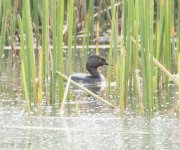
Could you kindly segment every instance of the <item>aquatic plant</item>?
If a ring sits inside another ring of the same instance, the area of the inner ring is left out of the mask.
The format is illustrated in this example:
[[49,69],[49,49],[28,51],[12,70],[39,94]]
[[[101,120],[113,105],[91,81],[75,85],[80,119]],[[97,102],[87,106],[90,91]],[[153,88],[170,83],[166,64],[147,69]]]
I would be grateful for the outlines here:
[[[143,113],[147,110],[151,112],[158,110],[159,106],[158,92],[160,88],[169,84],[170,80],[175,82],[179,87],[179,81],[173,77],[172,72],[176,74],[179,70],[180,30],[180,0],[140,0],[102,1],[92,0],[87,2],[82,0],[68,1],[61,0],[43,1],[31,0],[22,1],[18,0],[12,1],[9,0],[5,1],[0,1],[0,31],[0,54],[2,57],[4,47],[17,42],[13,39],[19,34],[20,38],[20,50],[21,62],[22,80],[25,98],[27,101],[27,107],[30,112],[32,102],[41,110],[41,105],[44,100],[49,105],[53,105],[57,102],[61,103],[64,94],[63,79],[56,76],[58,72],[69,75],[74,71],[72,65],[77,52],[81,57],[82,66],[85,66],[86,57],[93,53],[101,54],[103,53],[99,47],[98,38],[105,35],[104,30],[110,30],[109,34],[110,40],[107,55],[109,61],[108,76],[107,75],[108,85],[107,89],[109,96],[111,93],[111,82],[116,80],[116,96],[113,98],[121,110],[125,110],[129,104],[134,107],[141,105],[139,110]],[[89,45],[96,43],[96,50],[92,51]],[[83,46],[79,52],[76,48],[77,43]],[[132,99],[131,94],[137,97],[136,100]],[[82,36],[80,40],[78,39],[79,33]],[[67,64],[63,62],[67,59]],[[3,70],[0,67],[0,72]]]

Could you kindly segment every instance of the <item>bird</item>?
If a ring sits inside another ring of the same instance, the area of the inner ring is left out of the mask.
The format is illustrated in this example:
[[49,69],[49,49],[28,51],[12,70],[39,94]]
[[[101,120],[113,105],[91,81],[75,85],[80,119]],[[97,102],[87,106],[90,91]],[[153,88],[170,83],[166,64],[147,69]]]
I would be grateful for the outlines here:
[[97,71],[98,67],[103,66],[107,66],[109,65],[105,58],[103,58],[98,55],[91,55],[88,59],[86,64],[86,68],[90,74],[80,73],[75,73],[71,75],[71,79],[76,82],[79,83],[81,83],[85,85],[95,85],[99,84],[104,81],[105,81],[105,77]]

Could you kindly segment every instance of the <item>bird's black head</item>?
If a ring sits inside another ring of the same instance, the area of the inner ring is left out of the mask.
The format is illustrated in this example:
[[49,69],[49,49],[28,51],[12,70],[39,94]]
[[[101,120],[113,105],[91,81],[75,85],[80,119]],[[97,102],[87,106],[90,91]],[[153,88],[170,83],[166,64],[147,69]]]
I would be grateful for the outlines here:
[[105,59],[97,55],[94,55],[90,56],[86,64],[86,67],[87,69],[93,77],[99,77],[100,76],[98,71],[97,70],[97,69],[99,66],[108,65],[108,64]]

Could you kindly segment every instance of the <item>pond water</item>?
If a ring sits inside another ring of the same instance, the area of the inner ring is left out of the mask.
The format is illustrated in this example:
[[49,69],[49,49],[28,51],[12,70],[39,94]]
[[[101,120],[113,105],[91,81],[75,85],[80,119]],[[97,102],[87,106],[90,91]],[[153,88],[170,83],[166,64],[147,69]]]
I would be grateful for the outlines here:
[[149,150],[150,149],[171,149],[176,150],[180,149],[180,122],[178,119],[171,117],[156,115],[150,118],[148,117],[142,117],[131,114],[126,114],[122,116],[117,114],[114,114],[113,111],[106,113],[100,113],[96,110],[96,114],[87,113],[83,115],[63,116],[57,115],[28,115],[25,111],[25,106],[21,103],[14,103],[13,101],[9,101],[6,105],[1,102],[0,113],[0,149],[32,149],[36,150],[38,149],[42,149],[83,150],[101,150],[130,149],[134,150],[145,149]]
[[[5,71],[2,72],[0,76],[0,149],[26,149],[35,150],[39,149],[46,150],[52,149],[69,150],[117,150],[121,149],[144,150],[160,150],[168,149],[179,150],[180,148],[180,121],[173,110],[173,102],[175,102],[177,98],[177,88],[173,85],[169,85],[172,86],[170,94],[164,93],[162,92],[161,97],[162,101],[167,101],[167,105],[162,104],[161,107],[162,111],[158,111],[151,116],[142,116],[135,111],[133,111],[129,108],[122,114],[113,109],[106,106],[90,96],[76,89],[71,89],[72,99],[66,103],[64,115],[59,114],[59,105],[51,106],[43,105],[43,112],[40,116],[34,107],[33,112],[30,116],[26,111],[25,101],[22,99],[21,78],[19,78],[19,71],[20,65],[16,63],[12,65],[12,59],[4,64]],[[101,89],[98,93],[100,96],[105,97],[105,89]],[[166,99],[168,94],[169,100]],[[172,103],[168,104],[170,100]]]

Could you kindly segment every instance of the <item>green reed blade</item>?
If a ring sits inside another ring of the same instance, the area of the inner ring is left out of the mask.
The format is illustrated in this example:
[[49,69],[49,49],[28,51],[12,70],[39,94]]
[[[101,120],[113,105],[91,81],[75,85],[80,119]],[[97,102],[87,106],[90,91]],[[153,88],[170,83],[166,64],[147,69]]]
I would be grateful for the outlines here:
[[[155,55],[157,60],[160,61],[161,55],[162,57],[163,44],[164,28],[164,17],[165,19],[164,14],[165,9],[164,5],[164,1],[159,1],[157,4],[158,9],[156,23],[157,21],[156,26],[156,50]],[[159,80],[159,71],[158,67],[156,67],[155,74],[156,79],[155,82],[156,82],[155,85],[155,90],[158,90]]]
[[143,95],[144,107],[147,108],[148,100],[148,95],[147,91],[148,93],[147,89],[148,85],[147,84],[147,79],[146,72],[147,74],[146,68],[147,70],[147,65],[146,61],[147,61],[145,53],[146,46],[147,44],[145,40],[146,39],[145,34],[145,28],[144,21],[145,23],[144,18],[145,18],[143,14],[144,14],[144,2],[143,0],[139,0],[139,10],[141,11],[139,11],[141,15],[140,14],[139,21],[140,34],[141,46],[141,53],[142,69],[142,83]]
[[30,8],[30,4],[29,0],[25,0],[27,1],[23,1],[23,18],[24,28],[26,28],[25,32],[26,34],[25,39],[26,37],[26,44],[28,59],[28,67],[27,65],[30,75],[30,81],[32,86],[33,96],[34,102],[37,103],[37,94],[36,77],[36,72],[35,59],[33,39],[32,24],[31,19]]
[[[149,106],[149,110],[152,110],[154,104],[153,99],[153,92],[154,94],[153,86],[153,82],[154,84],[153,79],[153,51],[154,49],[153,42],[154,44],[153,40],[153,36],[154,24],[153,20],[154,14],[154,1],[149,1],[148,0],[147,5],[149,12],[147,18],[148,16],[149,27],[148,29],[149,35],[148,33],[149,38],[147,39],[148,41],[148,68],[147,72],[148,78],[148,97],[149,103],[148,101]],[[147,26],[148,24],[144,25]]]
[[56,78],[57,62],[57,58],[56,60],[57,54],[57,42],[58,44],[57,37],[57,18],[56,13],[57,15],[56,6],[57,8],[56,4],[56,0],[53,0],[52,3],[52,27],[53,33],[52,31],[53,36],[52,40],[53,42],[52,57],[52,62],[50,63],[52,63],[51,67],[52,65],[51,69],[52,67],[51,78],[51,91],[50,96],[51,94],[51,99],[53,102],[53,103],[55,102],[56,92]]
[[126,7],[128,7],[127,3],[128,5],[127,0],[124,0],[123,3],[122,7],[123,5],[122,12],[122,21],[123,19],[122,24],[122,29],[123,43],[121,44],[125,44],[126,38],[125,39],[126,35],[127,27],[126,25],[127,21],[127,12],[128,8]]
[[15,26],[16,28],[15,21],[15,17],[16,15],[14,11],[13,13],[13,8],[11,3],[9,0],[7,6],[8,4],[8,11],[9,9],[8,14],[10,15],[8,15],[10,18],[9,25],[10,25],[9,29],[10,28],[8,32],[7,34],[6,32],[6,36],[9,36],[9,38],[6,38],[6,44],[8,44],[8,45],[14,42],[14,37],[13,39],[15,32]]
[[43,56],[43,78],[46,78],[47,76],[47,69],[48,65],[47,67],[48,59],[48,51],[49,35],[49,6],[48,8],[49,4],[49,1],[48,0],[46,1],[42,1],[42,40]]
[[111,29],[112,33],[111,31],[110,43],[109,58],[108,63],[109,61],[108,74],[108,95],[110,95],[110,84],[112,80],[112,66],[111,68],[113,56],[113,51],[115,43],[113,42],[117,39],[114,39],[115,35],[116,22],[115,18],[116,20],[116,16],[115,16],[116,14],[114,1],[112,0],[111,1],[111,6],[112,16]]
[[125,104],[125,96],[124,98],[125,94],[125,85],[124,87],[125,83],[125,68],[126,56],[125,52],[126,53],[125,47],[123,45],[121,48],[121,54],[120,61],[121,61],[120,65],[121,63],[120,68],[120,72],[121,70],[120,75],[121,73],[120,80],[120,89],[119,93],[120,92],[119,107],[123,110],[124,110]]
[[127,1],[127,6],[128,4],[127,9],[128,7],[127,14],[127,23],[126,25],[128,30],[126,32],[126,54],[125,58],[126,56],[125,66],[124,87],[124,107],[126,107],[126,102],[128,94],[130,90],[129,89],[131,88],[131,84],[132,66],[131,61],[132,63],[132,41],[130,39],[133,32],[133,18],[134,14],[133,11],[134,5],[134,1]]
[[[49,57],[48,58],[49,50],[49,1],[47,0],[43,0],[42,3],[42,40],[43,56],[43,66],[42,64],[43,70],[43,81],[49,82],[47,81],[48,77]],[[50,100],[49,100],[48,95],[49,93],[48,94],[49,88],[47,85],[45,88],[46,94],[46,98],[47,104],[52,103],[52,99]]]
[[0,34],[0,58],[4,49],[5,39],[6,28],[7,14],[7,1],[3,1],[2,4],[3,9],[2,10],[2,21],[0,25],[1,25],[0,28],[1,33]]
[[[77,53],[77,23],[78,19],[77,21],[77,15],[75,10],[74,9],[74,13],[73,24],[73,32],[72,30],[73,38],[73,55],[72,53],[73,57],[72,55],[73,59],[74,57]],[[77,60],[73,60],[75,61]],[[76,63],[77,62],[75,62],[75,63]]]
[[[178,81],[178,85],[179,97],[178,104],[179,110],[178,110],[180,113],[180,78]],[[180,54],[179,52],[178,59],[178,77],[180,77]]]
[[10,30],[10,43],[13,43],[15,41],[14,36],[16,34],[17,20],[18,9],[19,5],[19,1],[17,0],[16,0],[12,2],[11,0],[9,5],[11,5],[11,7],[12,11],[10,11],[11,15],[11,19],[10,24],[11,25]]
[[[82,51],[82,57],[83,55],[82,60],[82,64],[86,64],[85,63],[84,57],[87,51],[85,50],[88,50],[90,31],[93,20],[93,9],[94,7],[93,3],[94,5],[94,0],[90,0],[88,4],[88,11],[86,15],[85,24],[84,34],[83,43],[82,42],[83,46]],[[83,70],[85,70],[85,67],[83,67]]]
[[40,44],[39,41],[39,36],[38,38],[39,34],[39,9],[38,8],[40,4],[40,1],[34,0],[33,1],[33,5],[32,16],[33,22],[35,25],[35,29],[34,27],[35,33],[36,45],[36,49],[38,49],[38,45]]
[[[0,18],[2,18],[2,2],[4,1],[1,0],[0,3]],[[2,21],[1,19],[0,22],[0,26],[2,22]]]
[[[165,3],[165,11],[166,9],[165,14],[165,29],[164,33],[165,31],[164,35],[165,33],[164,41],[165,39],[164,44],[164,62],[165,66],[169,71],[170,67],[171,51],[171,36],[170,38],[171,34],[171,19],[172,15],[171,10],[172,0],[166,0]],[[168,80],[169,79],[165,77],[165,81],[164,81],[167,85]]]
[[73,18],[74,14],[74,1],[68,0],[68,64],[67,71],[68,75],[70,75],[72,67],[72,61],[71,63],[72,57],[72,38],[73,34],[72,36],[73,28],[73,20],[74,16]]
[[118,92],[120,96],[119,101],[119,107],[123,110],[124,110],[125,104],[125,96],[124,98],[125,92],[125,85],[124,87],[125,79],[125,69],[126,51],[125,42],[126,44],[126,29],[127,21],[126,17],[127,13],[127,0],[125,0],[124,2],[123,0],[122,11],[122,21],[123,19],[121,26],[122,26],[121,31],[121,42],[120,59],[120,67],[119,71],[120,71],[119,73],[120,77],[119,77],[120,79],[119,92]]
[[[57,33],[58,43],[57,47],[58,45],[57,55],[56,60],[57,58],[57,69],[58,71],[63,73],[64,71],[63,54],[63,34],[62,30],[63,32],[64,18],[64,0],[58,0],[57,21]],[[59,97],[59,101],[61,101],[63,97],[64,90],[63,85],[63,80],[62,78],[58,78],[59,82],[58,87],[59,85],[58,92],[59,96],[57,97]]]
[[29,113],[31,109],[30,94],[32,94],[28,92],[30,92],[29,89],[30,88],[28,84],[27,69],[28,69],[27,66],[27,54],[24,52],[26,51],[25,47],[24,38],[23,33],[24,35],[23,26],[21,20],[21,18],[18,14],[18,23],[20,34],[21,40],[21,44],[20,42],[21,46],[20,50],[21,60],[21,67],[22,75],[23,83],[24,95],[25,93],[26,106]]
[[[139,94],[138,90],[139,92],[138,87],[140,86],[137,86],[139,82],[138,78],[137,77],[136,73],[135,73],[138,68],[139,52],[139,42],[138,44],[139,36],[139,8],[138,1],[135,1],[134,8],[135,6],[134,14],[135,12],[134,21],[135,21],[134,26],[133,32],[134,36],[133,34],[135,41],[136,41],[134,47],[133,45],[133,50],[132,54],[133,53],[132,55],[134,56],[133,58],[134,60],[132,64],[133,65],[134,75],[134,86],[133,84],[134,88],[134,92],[136,95],[137,98]],[[132,41],[132,36],[131,39]]]
[[178,0],[178,40],[177,38],[178,44],[178,52],[180,52],[180,0]]

